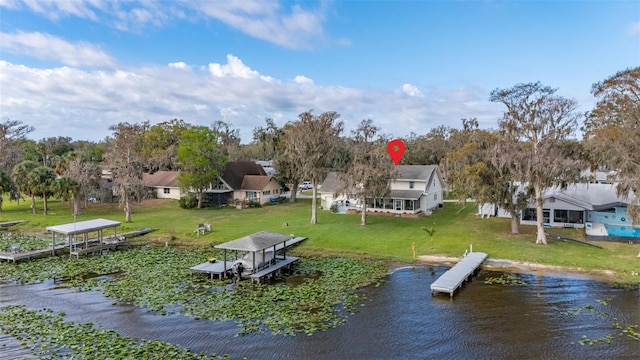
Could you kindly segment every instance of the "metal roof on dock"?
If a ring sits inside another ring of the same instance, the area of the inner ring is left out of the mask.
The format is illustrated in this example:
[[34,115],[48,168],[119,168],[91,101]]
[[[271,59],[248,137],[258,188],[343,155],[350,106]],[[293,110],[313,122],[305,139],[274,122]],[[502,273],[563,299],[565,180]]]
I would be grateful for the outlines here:
[[222,249],[244,251],[252,251],[250,252],[260,251],[275,246],[278,244],[294,239],[291,235],[287,235],[263,231],[224,243],[215,245],[215,248]]
[[67,235],[71,235],[82,234],[95,231],[99,231],[106,228],[114,228],[122,224],[121,222],[105,219],[94,219],[60,225],[46,227],[46,230],[57,233],[61,233]]

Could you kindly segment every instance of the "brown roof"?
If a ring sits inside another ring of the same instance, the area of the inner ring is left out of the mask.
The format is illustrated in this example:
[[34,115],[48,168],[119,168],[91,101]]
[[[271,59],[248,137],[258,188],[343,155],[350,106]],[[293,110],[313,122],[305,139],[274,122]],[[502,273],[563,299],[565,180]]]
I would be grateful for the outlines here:
[[237,161],[233,162],[227,162],[227,163],[221,177],[225,183],[229,185],[233,190],[238,190],[242,189],[243,180],[246,175],[257,175],[266,176],[264,169],[259,165],[251,161]]
[[263,190],[271,180],[271,177],[267,176],[259,175],[246,175],[243,180],[240,189],[245,190]]
[[152,174],[144,174],[143,179],[145,186],[152,187],[180,187],[180,183],[178,177],[179,172],[175,171],[158,171]]

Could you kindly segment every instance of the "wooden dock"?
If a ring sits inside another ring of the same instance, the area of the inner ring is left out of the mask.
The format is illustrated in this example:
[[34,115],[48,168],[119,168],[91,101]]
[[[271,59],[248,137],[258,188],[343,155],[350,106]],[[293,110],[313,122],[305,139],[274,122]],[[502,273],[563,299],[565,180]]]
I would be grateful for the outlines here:
[[68,248],[67,244],[56,245],[53,249],[51,247],[40,249],[33,250],[29,251],[15,252],[0,252],[0,260],[5,260],[15,262],[19,260],[35,258],[43,257],[48,256],[55,252],[64,250]]
[[210,275],[213,280],[215,274],[220,280],[233,270],[233,261],[226,261],[226,270],[224,261],[217,260],[214,262],[207,262],[196,265],[190,268],[190,272],[197,272],[210,274]]
[[248,276],[253,280],[251,281],[259,283],[265,279],[271,277],[275,277],[279,273],[285,270],[291,271],[293,267],[299,262],[300,258],[291,256],[284,258],[277,256],[276,259],[276,263],[269,266]]
[[[275,258],[276,262],[273,264],[254,273],[248,276],[255,282],[259,282],[270,275],[274,275],[283,269],[291,269],[300,259],[296,257],[288,256],[285,258],[278,255]],[[215,277],[221,279],[229,274],[233,271],[233,260],[227,260],[225,269],[224,261],[219,259],[214,262],[205,262],[194,266],[190,268],[190,272],[209,273],[212,279]],[[286,248],[288,248],[302,241],[306,240],[306,237],[296,237],[286,242]],[[279,251],[285,248],[285,243],[280,243],[275,246],[275,251]]]
[[473,276],[484,261],[489,256],[485,253],[481,252],[473,252],[469,253],[450,269],[443,274],[435,281],[430,285],[432,295],[438,292],[449,293],[451,298],[453,298],[455,292],[462,284]]
[[0,227],[8,227],[13,226],[18,224],[28,222],[25,220],[18,220],[16,221],[2,222],[0,223]]
[[112,236],[105,237],[102,243],[98,243],[98,239],[93,239],[86,241],[80,241],[72,244],[70,252],[68,242],[56,245],[52,248],[50,247],[28,251],[22,251],[10,252],[0,251],[0,260],[5,260],[15,262],[21,260],[49,256],[61,252],[69,253],[77,257],[84,255],[95,253],[100,253],[105,250],[115,250],[125,248],[129,245],[125,238],[143,235],[153,231],[148,227],[147,229],[138,230],[120,234],[116,237]]

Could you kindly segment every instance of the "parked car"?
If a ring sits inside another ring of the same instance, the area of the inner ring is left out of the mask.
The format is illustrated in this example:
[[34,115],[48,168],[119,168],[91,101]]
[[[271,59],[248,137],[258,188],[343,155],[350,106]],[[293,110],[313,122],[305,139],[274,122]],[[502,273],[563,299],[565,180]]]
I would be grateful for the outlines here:
[[299,185],[299,189],[302,190],[307,190],[312,189],[312,182],[308,181],[304,181]]

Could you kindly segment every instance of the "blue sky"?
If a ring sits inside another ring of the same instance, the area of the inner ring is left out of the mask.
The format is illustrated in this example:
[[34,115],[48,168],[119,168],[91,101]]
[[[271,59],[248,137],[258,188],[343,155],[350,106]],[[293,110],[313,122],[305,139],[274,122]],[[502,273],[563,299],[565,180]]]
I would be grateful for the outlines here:
[[177,117],[196,125],[209,125],[221,119],[240,129],[243,142],[251,141],[251,130],[270,117],[280,124],[297,119],[298,114],[312,108],[316,113],[337,110],[349,131],[361,120],[370,117],[383,133],[398,137],[414,132],[421,135],[440,125],[460,128],[462,118],[477,117],[482,128],[495,128],[503,107],[488,101],[489,91],[535,80],[559,89],[558,94],[578,100],[580,112],[590,110],[595,102],[590,93],[591,85],[627,68],[640,66],[640,1],[238,1],[0,0],[0,119],[18,120],[37,127],[31,137],[68,136],[76,140],[100,140],[111,134],[108,127],[119,122],[163,122]]

